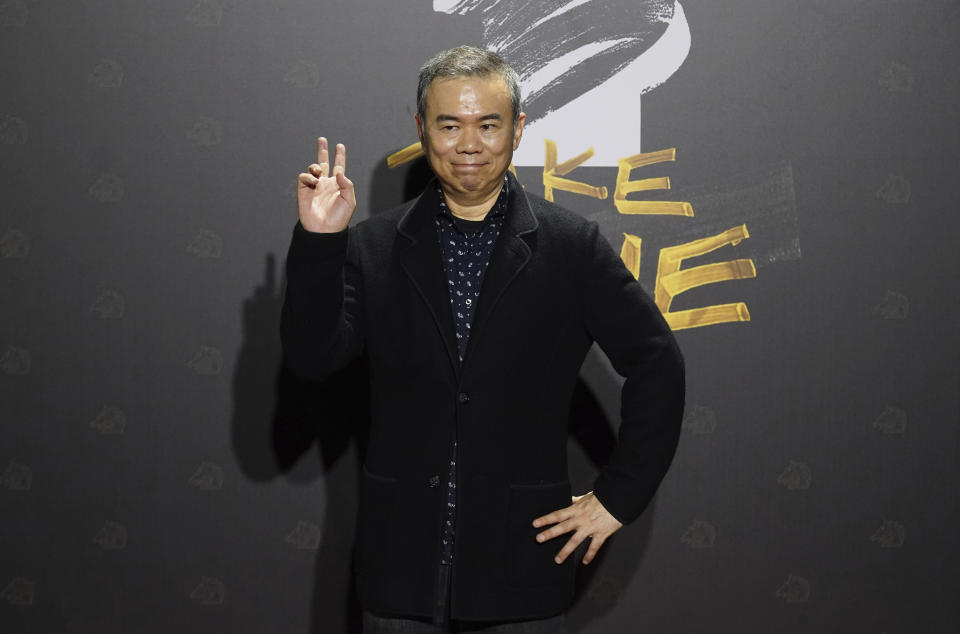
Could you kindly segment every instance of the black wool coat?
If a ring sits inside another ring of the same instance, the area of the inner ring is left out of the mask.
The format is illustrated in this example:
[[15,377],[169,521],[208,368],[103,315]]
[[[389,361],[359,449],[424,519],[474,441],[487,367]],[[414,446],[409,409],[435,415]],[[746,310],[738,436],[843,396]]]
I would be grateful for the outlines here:
[[594,494],[612,515],[627,525],[638,517],[649,502],[674,457],[685,399],[682,355],[660,312],[592,222],[525,192],[511,175],[509,210],[484,278],[464,360],[459,362],[451,306],[434,223],[439,198],[434,182],[416,199],[335,234],[312,234],[297,223],[289,250],[281,332],[285,362],[292,372],[310,380],[325,377],[365,349],[369,359],[372,418],[367,456],[361,474],[357,543],[358,584],[363,608],[387,614],[432,616],[445,508],[445,482],[452,440],[458,440],[456,533],[450,607],[452,618],[478,620],[546,617],[567,610],[573,597],[574,557],[557,566],[553,559],[570,534],[539,544],[532,519],[572,503],[567,467],[568,416],[572,393],[587,350],[595,340],[625,380],[617,445],[594,483]]

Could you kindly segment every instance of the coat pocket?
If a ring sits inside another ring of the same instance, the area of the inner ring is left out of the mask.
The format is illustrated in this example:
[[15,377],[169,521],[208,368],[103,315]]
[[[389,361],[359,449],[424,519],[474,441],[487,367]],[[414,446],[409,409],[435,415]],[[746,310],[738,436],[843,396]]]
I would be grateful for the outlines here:
[[570,534],[562,535],[543,543],[536,542],[536,535],[548,527],[535,527],[531,524],[535,518],[571,505],[571,486],[568,479],[556,482],[533,485],[510,485],[510,502],[507,531],[508,543],[508,584],[519,586],[541,586],[560,585],[572,583],[575,570],[574,557],[568,557],[563,564],[556,564],[554,558],[569,538]]
[[361,470],[359,489],[359,501],[357,535],[357,563],[361,572],[375,572],[389,564],[390,542],[391,531],[390,524],[397,501],[398,479],[371,473],[364,464]]

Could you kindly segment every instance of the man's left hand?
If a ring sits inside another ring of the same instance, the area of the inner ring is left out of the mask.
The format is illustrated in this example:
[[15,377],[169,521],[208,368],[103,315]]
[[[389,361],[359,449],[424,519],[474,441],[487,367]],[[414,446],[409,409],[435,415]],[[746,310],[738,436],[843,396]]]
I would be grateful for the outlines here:
[[600,547],[610,535],[624,525],[609,513],[591,491],[583,496],[572,496],[572,505],[537,518],[533,522],[534,528],[554,524],[550,528],[537,534],[536,538],[540,543],[574,530],[574,533],[555,557],[556,563],[560,564],[575,550],[584,539],[590,536],[590,545],[581,563],[588,564],[593,560]]

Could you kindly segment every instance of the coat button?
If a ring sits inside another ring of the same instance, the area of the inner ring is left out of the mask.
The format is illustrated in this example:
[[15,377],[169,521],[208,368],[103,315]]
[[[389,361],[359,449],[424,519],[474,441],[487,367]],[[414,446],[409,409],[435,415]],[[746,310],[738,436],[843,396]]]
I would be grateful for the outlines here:
[[458,402],[462,404],[468,403],[470,399],[469,395],[464,392],[462,392],[458,394]]
[[430,488],[434,488],[439,486],[440,480],[438,475],[432,475],[428,480],[428,485]]

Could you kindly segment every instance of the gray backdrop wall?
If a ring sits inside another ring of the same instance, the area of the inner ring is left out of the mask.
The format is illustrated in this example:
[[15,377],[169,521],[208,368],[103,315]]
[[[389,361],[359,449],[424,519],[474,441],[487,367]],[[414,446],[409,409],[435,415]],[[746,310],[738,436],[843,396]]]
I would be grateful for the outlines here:
[[[174,0],[165,2],[2,0],[0,10],[0,625],[0,632],[346,632],[356,627],[357,605],[349,580],[357,469],[363,448],[362,367],[324,385],[304,385],[280,371],[277,326],[285,251],[296,216],[294,178],[313,158],[317,134],[347,143],[362,218],[413,195],[424,180],[423,163],[393,154],[416,141],[413,119],[415,70],[433,52],[467,41],[499,49],[521,69],[532,124],[515,163],[524,187],[593,218],[672,319],[689,367],[689,404],[678,456],[654,503],[641,520],[619,532],[596,563],[581,570],[571,631],[693,633],[774,632],[958,632],[958,318],[956,185],[960,172],[957,119],[960,4],[952,0],[726,1],[438,2]],[[571,478],[583,493],[617,430],[618,378],[595,351],[587,359],[571,416]]]

